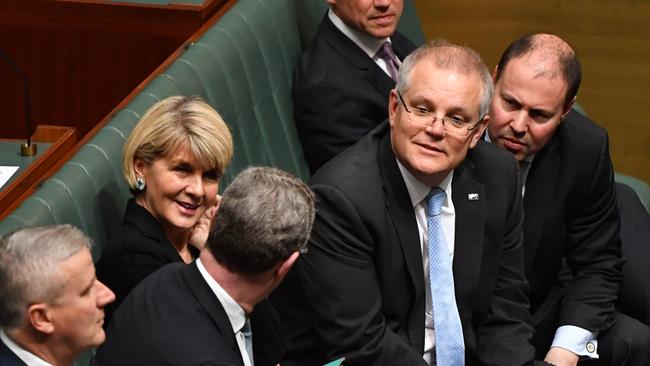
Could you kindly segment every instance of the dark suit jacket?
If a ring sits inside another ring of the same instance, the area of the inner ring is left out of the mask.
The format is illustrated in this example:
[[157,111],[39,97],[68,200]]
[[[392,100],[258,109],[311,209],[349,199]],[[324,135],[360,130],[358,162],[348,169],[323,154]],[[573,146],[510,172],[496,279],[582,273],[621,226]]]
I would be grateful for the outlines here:
[[[299,259],[293,275],[286,279],[272,299],[280,309],[288,350],[283,365],[317,366],[341,356],[349,357],[345,365],[423,365],[425,305],[425,285],[419,235],[414,210],[391,147],[388,123],[381,126],[319,170],[310,183],[317,196],[317,214],[307,253]],[[517,182],[516,164],[511,155],[482,142],[468,154],[465,162],[455,170],[452,183],[452,196],[456,213],[454,272],[456,297],[463,328],[467,365],[522,365],[532,362],[533,350],[530,340],[533,332],[528,310],[527,287],[523,275],[521,194]],[[478,193],[479,200],[468,200],[468,193]]]
[[[312,174],[322,165],[347,147],[350,146],[388,117],[388,96],[395,83],[362,49],[335,27],[326,14],[321,23],[312,45],[305,51],[300,60],[294,76],[293,92],[294,112],[298,134]],[[398,58],[403,59],[415,49],[415,45],[397,31],[390,39]]]
[[[180,255],[166,237],[159,222],[144,208],[131,199],[127,204],[127,208],[123,220],[123,224],[113,236],[103,251],[100,259],[96,265],[97,277],[115,293],[117,300],[106,307],[106,319],[109,320],[112,314],[122,301],[135,286],[146,277],[167,264],[184,261]],[[189,246],[194,258],[198,257],[199,249]]]
[[[176,263],[168,265],[142,281],[131,293],[116,312],[107,327],[107,340],[98,350],[96,356],[96,364],[109,366],[116,365],[200,365],[244,366],[231,324],[223,307],[201,275],[195,263],[187,265]],[[251,316],[251,327],[253,334],[254,361],[256,366],[276,365],[281,358],[282,347],[277,329],[277,316],[272,308],[264,301],[256,306]]]
[[548,308],[547,297],[554,296],[553,286],[564,259],[573,275],[564,296],[558,325],[575,325],[591,331],[601,331],[612,325],[614,308],[621,279],[621,245],[619,237],[619,217],[616,204],[616,193],[606,131],[599,127],[576,111],[572,111],[560,125],[551,140],[534,158],[527,180],[524,201],[525,220],[524,229],[526,272],[530,285],[531,308],[536,322],[542,321]]
[[620,235],[622,243],[622,251],[626,261],[623,271],[623,281],[619,295],[619,310],[647,325],[650,324],[650,280],[650,270],[648,266],[650,262],[650,216],[633,189],[622,183],[616,182],[617,199],[621,222],[621,230]]
[[2,340],[0,340],[0,366],[27,366],[21,359],[6,346]]

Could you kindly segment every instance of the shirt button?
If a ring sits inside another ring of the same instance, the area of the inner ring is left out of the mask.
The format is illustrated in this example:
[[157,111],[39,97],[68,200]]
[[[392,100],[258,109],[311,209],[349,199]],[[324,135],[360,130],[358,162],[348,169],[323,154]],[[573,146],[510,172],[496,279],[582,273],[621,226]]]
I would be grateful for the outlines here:
[[594,353],[596,348],[594,344],[592,342],[588,342],[586,345],[586,350],[590,353]]

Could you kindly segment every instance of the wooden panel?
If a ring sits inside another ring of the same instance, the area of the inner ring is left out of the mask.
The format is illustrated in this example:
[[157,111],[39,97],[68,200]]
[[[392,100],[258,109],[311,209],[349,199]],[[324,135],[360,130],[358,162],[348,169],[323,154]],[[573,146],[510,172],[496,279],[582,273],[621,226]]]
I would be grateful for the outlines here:
[[127,105],[155,78],[167,69],[179,56],[185,49],[184,45],[196,41],[208,30],[235,4],[237,0],[226,0],[224,4],[194,33],[190,37],[150,74],[122,100],[115,106],[86,134],[71,148],[67,149],[65,153],[57,157],[56,161],[40,174],[39,178],[33,181],[30,187],[27,187],[22,195],[13,197],[10,201],[0,204],[0,220],[5,217],[18,207],[32,192],[36,190],[41,182],[55,173],[86,143],[103,127],[112,119],[115,113],[122,109]]
[[[135,87],[140,83],[207,20],[226,0],[206,0],[202,6],[180,5],[159,6],[83,0],[1,0],[0,5],[0,45],[23,70],[31,82],[32,119],[56,125],[64,124],[76,127],[79,135],[83,136]],[[0,136],[6,138],[26,138],[27,134],[24,124],[22,85],[4,62],[0,63]]]
[[616,171],[650,181],[650,95],[647,91],[650,80],[650,2],[635,0],[585,0],[563,1],[503,0],[490,2],[479,0],[415,0],[425,35],[429,38],[444,37],[455,43],[467,44],[481,53],[489,67],[493,68],[506,46],[515,39],[525,34],[535,32],[548,32],[557,34],[573,45],[581,60],[583,67],[583,81],[578,99],[592,118],[608,130],[610,137],[610,147]]
[[[42,181],[48,177],[47,173],[50,168],[59,162],[68,151],[73,148],[77,140],[76,130],[71,127],[44,125],[38,125],[32,138],[32,142],[37,144],[37,149],[46,149],[41,155],[36,158],[34,162],[29,164],[25,170],[17,172],[18,176],[6,187],[0,190],[0,220],[3,218],[16,207],[15,202],[22,202],[27,196],[31,195],[36,188]],[[47,143],[48,147],[38,143]]]

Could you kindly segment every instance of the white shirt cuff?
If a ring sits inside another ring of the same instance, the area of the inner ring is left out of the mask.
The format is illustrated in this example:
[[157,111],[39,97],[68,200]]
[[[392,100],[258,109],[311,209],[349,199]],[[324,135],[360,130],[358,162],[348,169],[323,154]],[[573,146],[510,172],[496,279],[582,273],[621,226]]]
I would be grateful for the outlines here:
[[600,358],[597,352],[597,333],[593,333],[585,329],[571,325],[566,325],[558,328],[552,343],[552,347],[558,347],[566,349],[580,356],[596,359]]

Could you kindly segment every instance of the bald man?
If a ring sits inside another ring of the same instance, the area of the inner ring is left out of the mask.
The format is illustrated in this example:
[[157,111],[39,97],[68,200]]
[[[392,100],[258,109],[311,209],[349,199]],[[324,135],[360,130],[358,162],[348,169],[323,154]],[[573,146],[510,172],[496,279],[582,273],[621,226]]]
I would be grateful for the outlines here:
[[494,72],[495,90],[491,108],[488,134],[491,141],[512,153],[520,165],[520,179],[523,183],[524,209],[524,247],[526,275],[530,285],[530,299],[536,334],[534,340],[537,357],[556,365],[575,365],[583,360],[602,365],[650,365],[647,347],[650,342],[650,331],[644,324],[615,311],[622,274],[621,242],[619,238],[619,221],[612,163],[610,158],[607,131],[572,109],[581,80],[580,62],[571,46],[557,36],[546,34],[534,34],[518,39],[507,48]]

